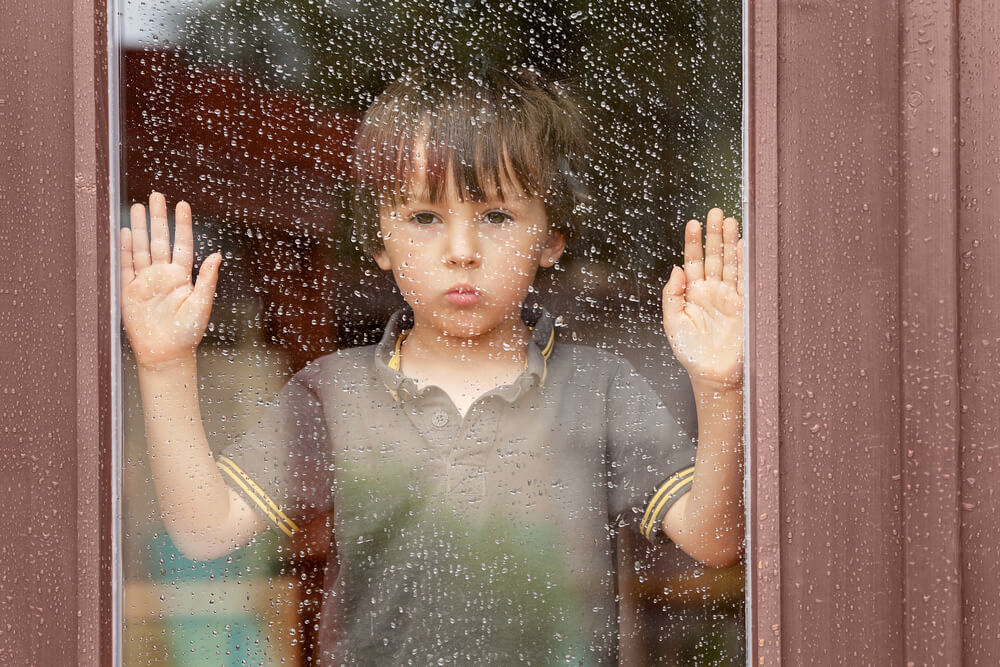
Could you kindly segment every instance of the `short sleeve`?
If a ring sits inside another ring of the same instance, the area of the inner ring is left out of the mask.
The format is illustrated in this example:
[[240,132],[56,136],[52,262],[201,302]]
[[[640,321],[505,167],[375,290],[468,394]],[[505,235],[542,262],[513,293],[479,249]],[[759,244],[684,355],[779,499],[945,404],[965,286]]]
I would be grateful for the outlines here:
[[611,491],[610,510],[613,516],[620,516],[637,527],[647,540],[656,543],[663,539],[661,524],[667,510],[690,488],[693,479],[696,445],[651,385],[626,360],[621,360],[609,387],[607,403],[607,438],[609,454]]
[[303,371],[289,381],[266,409],[261,419],[254,428],[219,455],[216,460],[225,480],[245,498],[277,530],[290,536],[318,515],[330,507],[332,502],[332,456],[322,402]]

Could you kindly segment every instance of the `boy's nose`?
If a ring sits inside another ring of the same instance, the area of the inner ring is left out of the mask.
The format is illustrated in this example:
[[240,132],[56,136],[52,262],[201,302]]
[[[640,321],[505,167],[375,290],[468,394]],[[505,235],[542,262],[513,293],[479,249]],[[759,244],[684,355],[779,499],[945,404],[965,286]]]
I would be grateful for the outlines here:
[[450,266],[465,268],[473,268],[479,265],[481,259],[479,251],[478,234],[474,223],[459,223],[450,226],[448,232],[447,247],[443,260]]

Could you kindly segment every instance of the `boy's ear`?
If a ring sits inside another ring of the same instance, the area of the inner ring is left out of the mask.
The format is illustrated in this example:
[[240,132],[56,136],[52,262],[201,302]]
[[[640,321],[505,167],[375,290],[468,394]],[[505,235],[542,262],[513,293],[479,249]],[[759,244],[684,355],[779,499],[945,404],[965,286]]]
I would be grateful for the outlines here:
[[563,233],[557,230],[550,230],[547,243],[542,249],[541,256],[539,260],[539,266],[546,268],[552,267],[560,258],[566,246],[566,239]]
[[392,269],[392,265],[384,247],[382,247],[373,252],[373,258],[381,270],[388,271]]

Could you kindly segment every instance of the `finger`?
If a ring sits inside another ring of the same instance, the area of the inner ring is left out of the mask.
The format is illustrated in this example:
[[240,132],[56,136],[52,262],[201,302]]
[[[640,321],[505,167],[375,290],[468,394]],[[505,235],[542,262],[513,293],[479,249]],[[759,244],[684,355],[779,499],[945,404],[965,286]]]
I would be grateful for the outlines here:
[[138,272],[151,265],[149,251],[149,247],[146,224],[146,216],[145,207],[141,204],[135,203],[130,210],[130,223],[132,243],[132,253],[134,270]]
[[737,255],[738,259],[737,280],[737,293],[742,297],[744,293],[744,272],[745,262],[743,254],[743,242],[742,238],[737,242]]
[[685,234],[684,261],[685,278],[687,283],[693,281],[704,279],[703,253],[701,239],[701,228],[700,223],[696,220],[692,220],[687,223]]
[[220,253],[214,253],[205,259],[200,268],[191,298],[195,299],[199,305],[210,308],[213,300],[215,291],[217,284],[222,257]]
[[120,255],[121,285],[124,286],[132,282],[135,276],[132,253],[132,237],[129,228],[122,228],[120,231]]
[[685,291],[686,287],[685,272],[680,268],[675,266],[672,270],[669,279],[663,289],[662,302],[664,318],[677,316],[683,312],[685,303]]
[[718,208],[712,208],[707,215],[704,264],[705,278],[710,279],[721,280],[723,272],[723,211]]
[[177,204],[175,211],[175,237],[172,262],[187,270],[189,277],[193,269],[193,246],[192,215],[190,206],[186,202],[182,201]]
[[170,245],[166,203],[163,194],[155,192],[150,195],[149,203],[150,211],[150,235],[149,250],[152,263],[170,263]]
[[736,280],[738,273],[738,257],[737,252],[738,230],[738,225],[736,219],[731,217],[724,220],[723,227],[723,239],[724,243],[723,254],[723,273],[722,278],[723,282],[736,287]]

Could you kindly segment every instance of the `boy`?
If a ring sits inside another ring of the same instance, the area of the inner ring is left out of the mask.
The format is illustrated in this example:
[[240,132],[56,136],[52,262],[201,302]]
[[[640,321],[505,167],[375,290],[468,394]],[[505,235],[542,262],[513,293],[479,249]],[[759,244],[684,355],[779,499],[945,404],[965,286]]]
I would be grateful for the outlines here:
[[381,343],[320,357],[289,381],[257,428],[214,458],[199,418],[195,350],[207,325],[221,258],[212,254],[191,286],[193,248],[190,207],[178,203],[172,258],[163,196],[150,196],[150,238],[142,205],[133,206],[131,230],[122,231],[123,320],[137,358],[153,475],[168,530],[183,553],[198,560],[224,555],[269,526],[290,536],[309,520],[330,509],[338,562],[329,571],[320,626],[321,662],[357,664],[615,664],[618,640],[614,533],[632,524],[651,542],[667,537],[694,558],[714,567],[736,564],[742,540],[742,286],[737,223],[714,208],[709,214],[704,262],[697,220],[685,229],[685,269],[675,267],[664,289],[664,329],[696,392],[699,429],[697,451],[678,435],[678,426],[651,388],[622,358],[558,341],[550,314],[524,306],[537,270],[555,265],[572,233],[576,208],[585,196],[579,176],[584,145],[578,114],[562,88],[525,68],[435,78],[416,71],[386,89],[362,120],[354,156],[357,237],[381,269],[391,272],[409,308],[392,316]]

